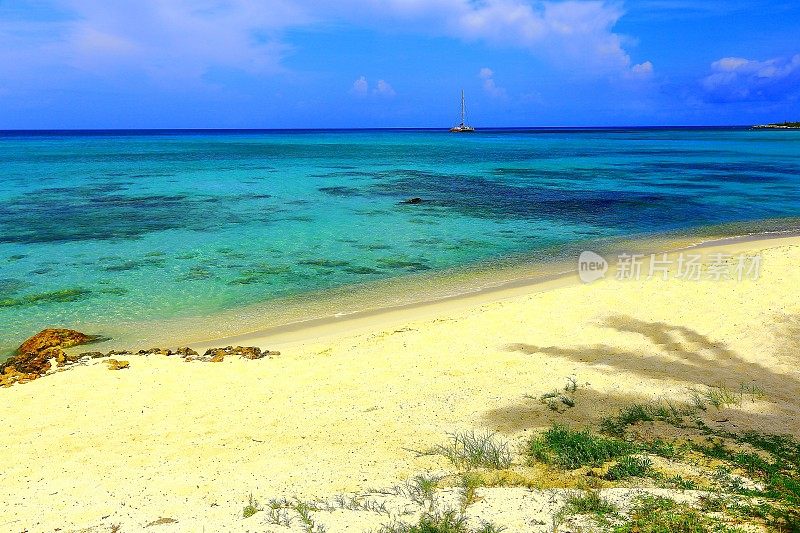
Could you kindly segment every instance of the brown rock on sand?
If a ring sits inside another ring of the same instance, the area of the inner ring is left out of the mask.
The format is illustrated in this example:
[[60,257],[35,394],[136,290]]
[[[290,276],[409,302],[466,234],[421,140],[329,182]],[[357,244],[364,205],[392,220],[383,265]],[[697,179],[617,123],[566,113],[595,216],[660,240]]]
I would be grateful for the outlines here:
[[2,370],[11,369],[19,373],[39,376],[47,372],[51,367],[51,359],[56,359],[56,362],[65,360],[65,354],[60,348],[54,347],[50,347],[37,352],[23,352],[12,357],[2,365]]
[[280,352],[274,351],[262,351],[259,347],[241,346],[225,346],[227,347],[210,348],[201,355],[194,351],[188,348],[182,348],[177,351],[185,361],[214,362],[223,362],[226,357],[231,356],[237,356],[244,359],[249,359],[253,360],[271,356],[280,355]]
[[97,336],[90,336],[75,330],[47,328],[43,330],[34,336],[25,341],[17,350],[17,354],[32,353],[38,353],[45,349],[53,347],[64,348],[86,343],[97,339]]
[[238,356],[241,358],[254,360],[276,355],[280,355],[280,352],[267,350],[263,352],[259,347],[228,346],[223,348],[214,348],[208,349],[200,359],[212,362],[221,362],[227,356]]
[[75,330],[49,328],[43,330],[34,336],[23,342],[17,350],[16,354],[0,365],[0,386],[9,386],[16,382],[25,382],[39,377],[49,371],[52,366],[51,360],[55,359],[58,366],[74,362],[77,358],[69,356],[61,349],[97,340],[98,336],[90,336]]
[[108,364],[108,370],[119,370],[126,369],[130,367],[129,361],[123,360],[109,359],[104,362]]

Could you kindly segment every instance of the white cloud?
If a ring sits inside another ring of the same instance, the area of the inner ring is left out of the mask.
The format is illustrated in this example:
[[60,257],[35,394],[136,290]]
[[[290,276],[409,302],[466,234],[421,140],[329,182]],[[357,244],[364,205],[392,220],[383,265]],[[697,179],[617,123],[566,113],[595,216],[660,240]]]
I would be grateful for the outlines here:
[[632,66],[630,70],[630,77],[640,79],[646,79],[652,77],[654,70],[653,64],[649,61],[641,63]]
[[508,95],[504,88],[497,86],[495,80],[493,79],[494,75],[493,70],[487,67],[484,67],[480,69],[478,76],[483,80],[483,87],[485,92],[494,98],[504,98]]
[[390,83],[380,78],[375,85],[375,87],[370,93],[370,84],[366,76],[361,76],[354,81],[350,92],[360,97],[364,97],[371,94],[380,97],[392,97],[396,95],[396,93]]
[[382,79],[379,79],[376,85],[375,94],[380,95],[378,96],[392,97],[396,95],[396,93],[392,86],[389,83]]
[[727,72],[731,72],[736,70],[751,63],[751,61],[743,58],[729,57],[727,58],[723,58],[713,63],[712,64],[712,70]]
[[800,68],[800,53],[788,60],[774,59],[763,61],[751,60],[743,58],[733,57],[723,58],[711,64],[712,73],[706,80],[712,84],[728,80],[736,76],[746,75],[761,78],[782,78],[791,74]]
[[761,61],[737,57],[728,57],[719,59],[711,64],[711,73],[701,80],[701,85],[711,99],[722,101],[765,100],[779,100],[791,94],[796,94],[800,85],[800,53],[790,58],[778,58]]
[[365,76],[361,76],[353,82],[351,92],[357,95],[362,96],[366,95],[369,90],[369,84]]
[[492,45],[526,49],[538,56],[544,57],[557,66],[589,75],[630,72],[633,63],[623,45],[628,39],[624,36],[614,32],[613,28],[624,14],[621,1],[612,0],[337,0],[316,0],[313,9],[320,17],[343,20],[352,24],[380,29],[389,26],[395,32],[401,31],[443,35],[469,42],[484,42]]
[[174,0],[51,0],[52,11],[67,14],[58,20],[0,21],[0,69],[29,65],[31,72],[56,65],[104,75],[118,71],[159,80],[182,87],[191,82],[203,83],[204,75],[216,68],[241,70],[253,74],[283,72],[282,60],[291,49],[286,43],[286,29],[345,24],[382,31],[390,24],[393,32],[438,34],[465,41],[525,49],[571,71],[592,74],[631,72],[633,63],[623,45],[626,39],[612,30],[624,13],[619,2],[608,0]]
[[213,68],[231,68],[253,73],[272,73],[282,71],[281,61],[289,49],[281,40],[281,31],[288,27],[310,23],[311,19],[294,0],[272,0],[265,2],[250,0],[191,1],[186,0],[54,0],[52,10],[66,14],[62,19],[45,21],[0,21],[0,68],[23,58],[42,65],[56,65],[102,75],[120,71],[181,86],[202,81],[202,77]]
[[497,98],[502,98],[507,96],[507,93],[505,89],[497,86],[494,80],[492,78],[484,80],[483,87],[485,91],[491,96]]

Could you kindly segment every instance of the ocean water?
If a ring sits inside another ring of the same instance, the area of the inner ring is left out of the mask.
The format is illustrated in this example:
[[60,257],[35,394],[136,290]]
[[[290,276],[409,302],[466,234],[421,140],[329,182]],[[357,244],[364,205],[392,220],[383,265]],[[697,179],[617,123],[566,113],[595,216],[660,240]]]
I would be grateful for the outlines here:
[[[0,132],[0,353],[8,353],[29,335],[48,325],[73,327],[114,337],[157,338],[162,324],[215,324],[215,317],[237,317],[235,311],[289,298],[316,300],[339,286],[351,293],[383,279],[402,279],[492,262],[560,259],[580,242],[671,233],[697,234],[710,226],[738,222],[742,228],[757,227],[760,220],[783,221],[792,230],[800,213],[800,132],[732,129],[531,130],[485,130],[472,135],[455,135],[442,131]],[[401,204],[408,197],[423,197],[421,205]]]

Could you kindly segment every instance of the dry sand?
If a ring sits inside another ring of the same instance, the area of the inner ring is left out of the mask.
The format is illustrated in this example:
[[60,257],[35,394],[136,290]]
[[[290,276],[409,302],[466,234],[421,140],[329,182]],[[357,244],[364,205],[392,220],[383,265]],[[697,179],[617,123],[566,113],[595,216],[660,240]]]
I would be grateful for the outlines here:
[[[178,520],[147,531],[243,531],[268,529],[261,520],[241,518],[249,493],[263,501],[272,497],[320,497],[393,485],[423,471],[449,469],[444,458],[412,453],[445,442],[448,432],[472,429],[496,431],[515,442],[556,420],[588,426],[623,405],[639,399],[687,398],[691,386],[723,384],[737,390],[742,383],[755,384],[766,392],[765,401],[748,402],[726,414],[728,426],[800,435],[800,375],[797,350],[800,337],[800,237],[725,244],[716,248],[763,256],[759,281],[605,280],[582,286],[575,277],[534,286],[514,288],[269,338],[250,337],[248,344],[283,352],[279,357],[254,361],[229,359],[221,363],[188,362],[163,356],[130,356],[130,369],[111,372],[99,361],[0,391],[0,418],[6,427],[0,437],[4,463],[0,476],[0,531],[109,530],[114,523],[124,531],[137,531],[162,517]],[[577,406],[556,414],[531,398],[562,386],[570,375],[578,382]],[[718,250],[705,247],[706,257]]]

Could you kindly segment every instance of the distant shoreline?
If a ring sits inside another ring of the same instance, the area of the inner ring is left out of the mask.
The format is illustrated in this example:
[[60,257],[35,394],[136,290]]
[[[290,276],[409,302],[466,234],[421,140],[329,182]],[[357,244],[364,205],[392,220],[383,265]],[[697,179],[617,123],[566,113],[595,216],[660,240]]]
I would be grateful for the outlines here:
[[800,122],[786,122],[782,123],[773,123],[753,126],[753,129],[800,129]]

